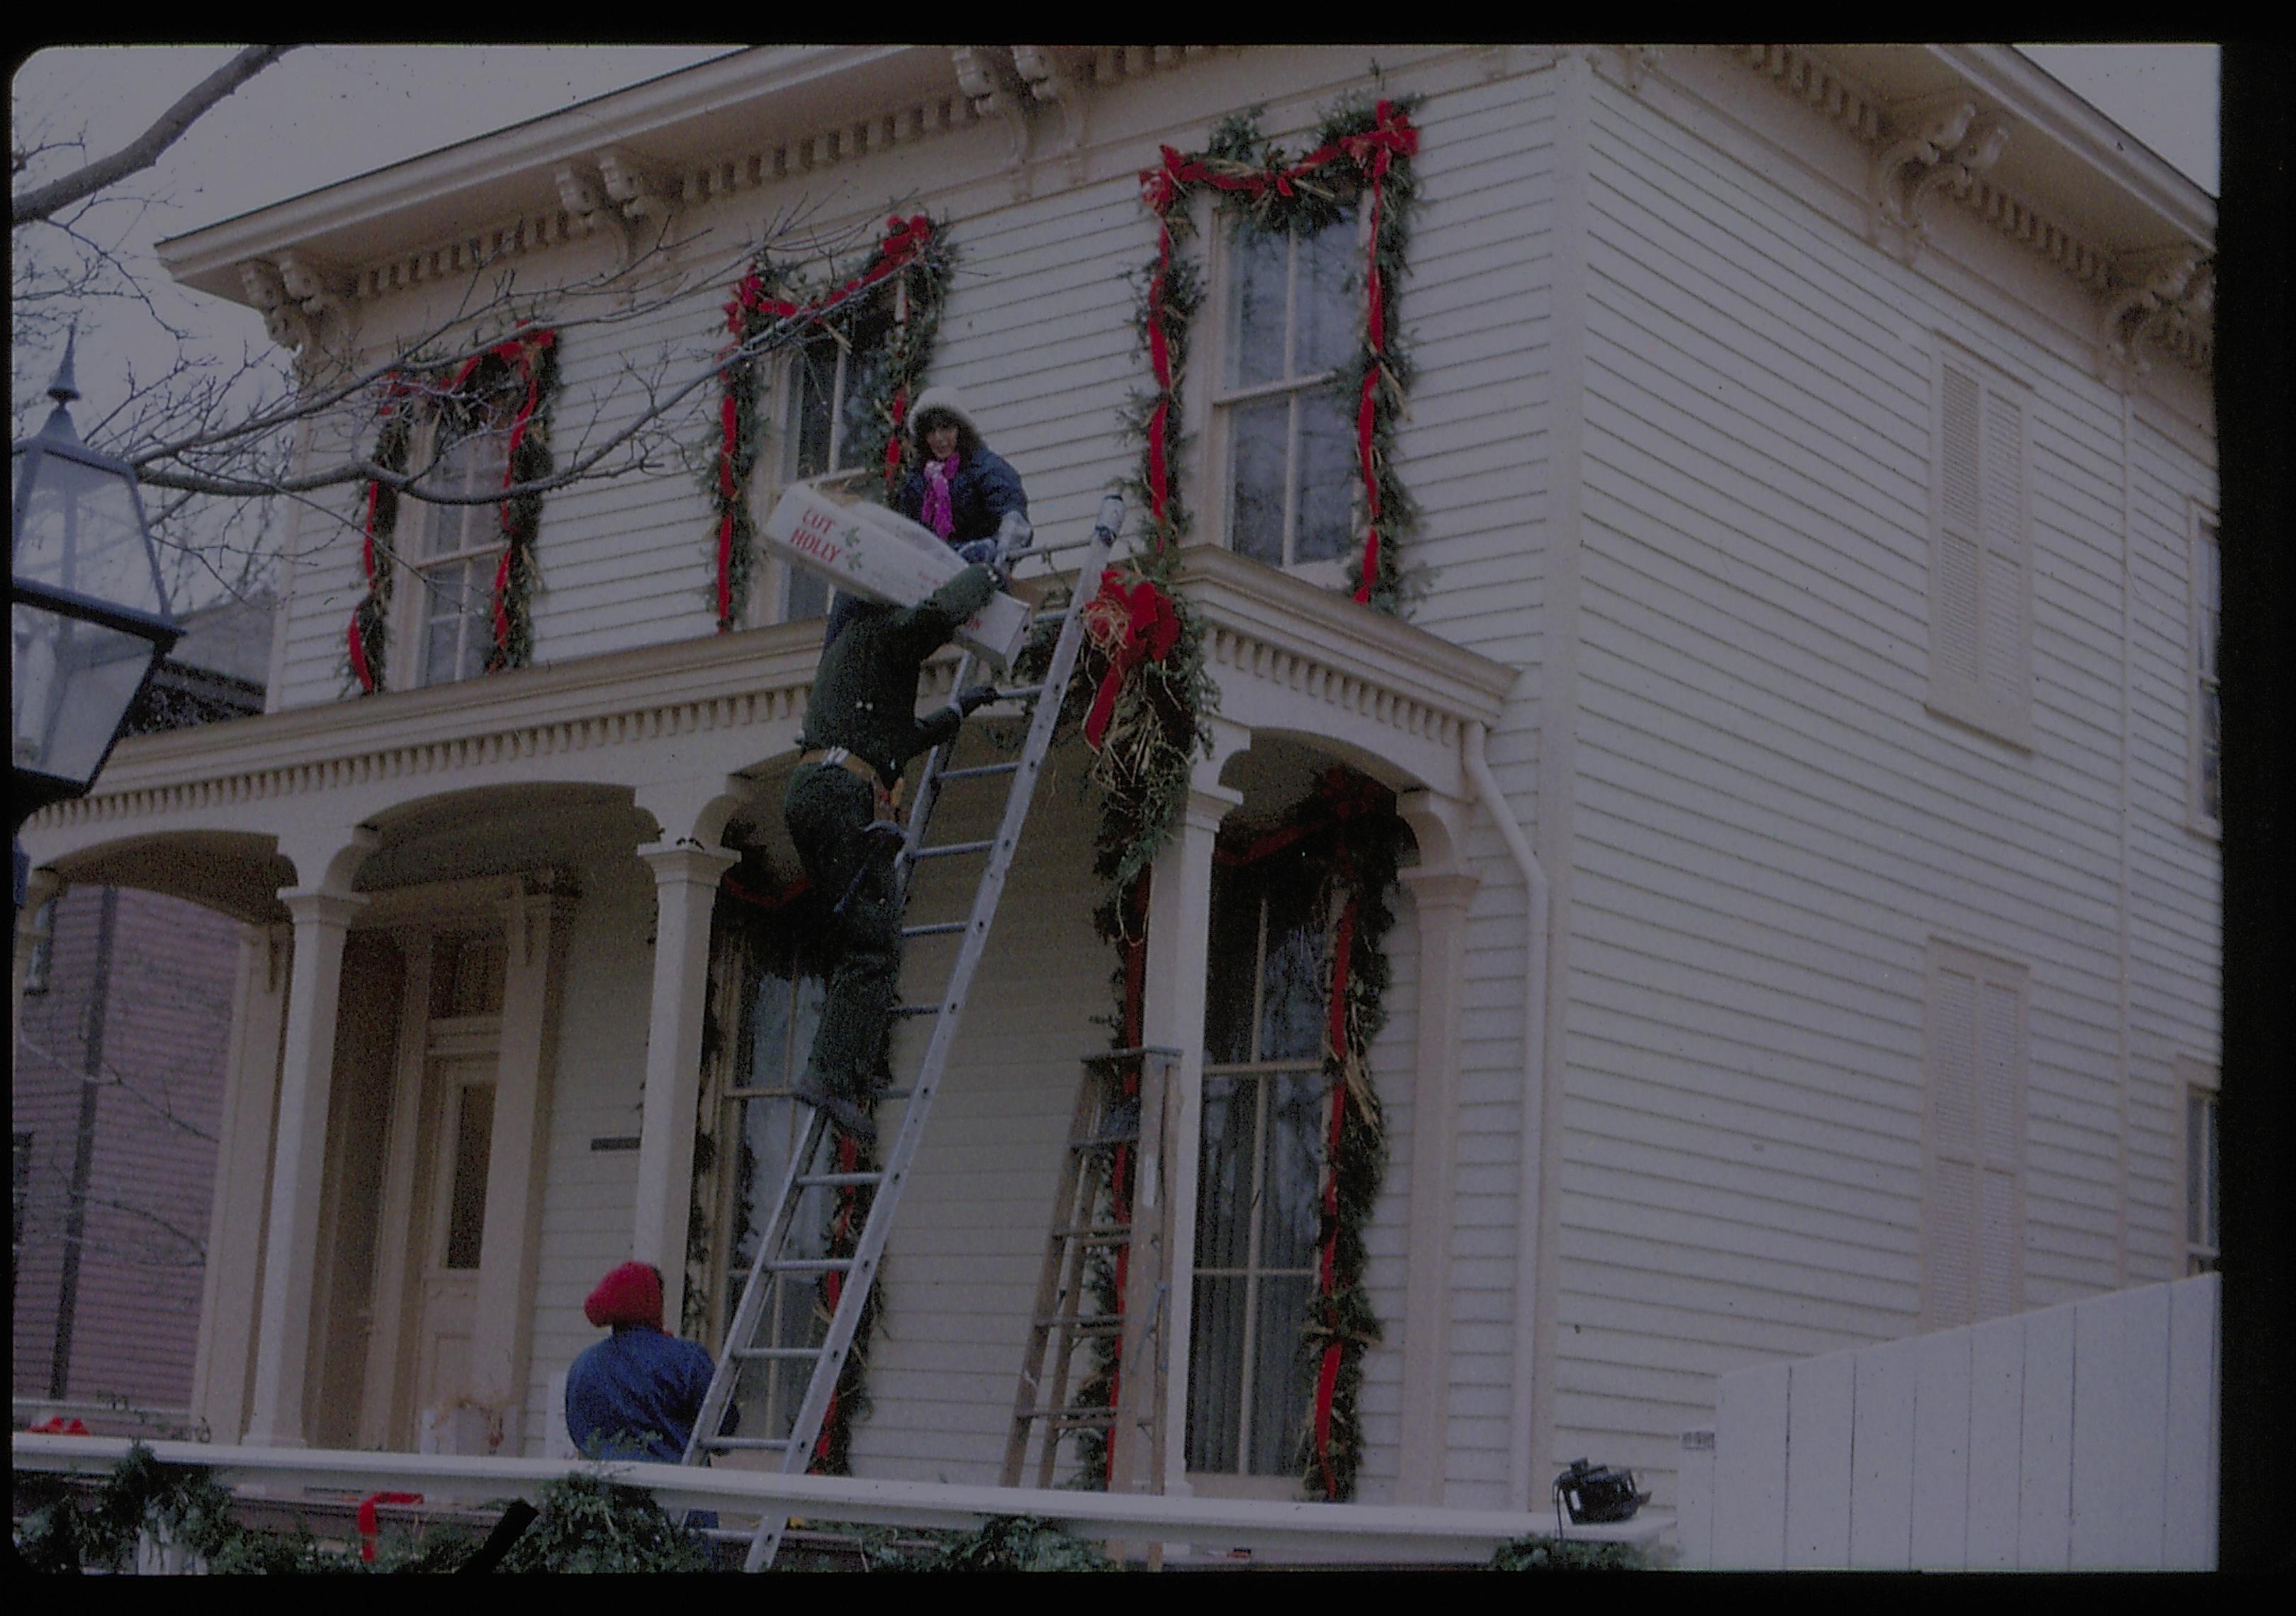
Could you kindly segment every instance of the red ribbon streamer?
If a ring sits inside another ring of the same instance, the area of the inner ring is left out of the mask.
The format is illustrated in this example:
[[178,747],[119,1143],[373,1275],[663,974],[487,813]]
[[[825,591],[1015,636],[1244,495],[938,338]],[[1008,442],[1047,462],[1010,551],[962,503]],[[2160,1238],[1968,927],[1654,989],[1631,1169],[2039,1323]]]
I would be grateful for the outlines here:
[[1170,601],[1152,580],[1144,578],[1127,586],[1123,573],[1113,568],[1103,570],[1100,592],[1085,609],[1086,631],[1111,660],[1083,726],[1085,741],[1095,750],[1102,746],[1125,680],[1133,669],[1146,661],[1160,661],[1172,652],[1180,636],[1180,620]]
[[1337,1489],[1330,1468],[1330,1424],[1341,1351],[1335,1291],[1336,1245],[1339,1229],[1338,1182],[1339,1164],[1349,1093],[1345,1074],[1347,1055],[1346,997],[1358,899],[1351,895],[1342,911],[1335,941],[1332,993],[1327,1030],[1335,1065],[1331,1091],[1331,1112],[1323,1206],[1326,1234],[1319,1260],[1319,1289],[1324,1301],[1325,1327],[1334,1332],[1324,1349],[1314,1415],[1314,1431],[1318,1462],[1327,1498],[1336,1497]]
[[361,1540],[361,1558],[363,1563],[372,1563],[375,1558],[379,1529],[377,1504],[419,1505],[424,1503],[423,1495],[417,1493],[386,1491],[369,1495],[359,1504],[357,1513],[357,1526]]

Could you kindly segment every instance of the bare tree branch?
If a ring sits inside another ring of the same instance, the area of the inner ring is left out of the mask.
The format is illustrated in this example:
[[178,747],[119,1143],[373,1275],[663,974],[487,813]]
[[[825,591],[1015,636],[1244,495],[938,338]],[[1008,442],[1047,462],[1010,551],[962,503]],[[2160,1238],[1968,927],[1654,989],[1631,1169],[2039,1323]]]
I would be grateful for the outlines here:
[[12,226],[45,219],[62,208],[94,194],[152,165],[205,113],[294,45],[259,45],[248,47],[180,99],[132,142],[117,152],[12,200]]

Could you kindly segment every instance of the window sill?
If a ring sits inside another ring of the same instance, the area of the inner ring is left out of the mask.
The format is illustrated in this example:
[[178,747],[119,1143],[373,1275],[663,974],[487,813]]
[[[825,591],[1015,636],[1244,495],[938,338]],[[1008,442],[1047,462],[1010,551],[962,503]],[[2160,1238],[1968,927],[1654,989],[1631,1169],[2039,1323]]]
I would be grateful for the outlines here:
[[2009,718],[1990,710],[1980,710],[1933,690],[1924,701],[1924,710],[1931,716],[2017,751],[2030,761],[2036,751],[2030,717]]

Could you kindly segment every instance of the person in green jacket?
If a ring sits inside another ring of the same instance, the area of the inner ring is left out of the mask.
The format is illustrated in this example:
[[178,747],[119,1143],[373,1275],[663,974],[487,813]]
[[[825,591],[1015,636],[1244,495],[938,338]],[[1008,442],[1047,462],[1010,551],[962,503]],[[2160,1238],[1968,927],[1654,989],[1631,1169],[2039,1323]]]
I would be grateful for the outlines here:
[[875,1138],[873,1091],[898,994],[901,954],[898,894],[891,866],[904,833],[895,796],[904,766],[917,754],[954,737],[965,717],[996,694],[989,685],[973,685],[922,720],[914,714],[921,668],[996,590],[999,580],[988,566],[974,563],[921,603],[906,608],[856,601],[844,611],[824,648],[800,735],[800,755],[785,795],[784,820],[813,889],[834,906],[826,939],[832,962],[821,1021],[796,1094],[865,1142]]

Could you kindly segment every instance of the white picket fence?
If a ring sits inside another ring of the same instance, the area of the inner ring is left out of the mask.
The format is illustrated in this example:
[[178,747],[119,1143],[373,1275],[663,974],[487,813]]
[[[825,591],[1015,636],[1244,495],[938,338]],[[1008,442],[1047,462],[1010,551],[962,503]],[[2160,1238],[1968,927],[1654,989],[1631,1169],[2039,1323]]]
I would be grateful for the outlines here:
[[1677,1538],[1682,1565],[1723,1569],[2215,1569],[2219,1404],[2219,1276],[2207,1275],[1920,1337],[1794,1362],[1761,1366],[1720,1377],[1714,1427],[1685,1432]]

